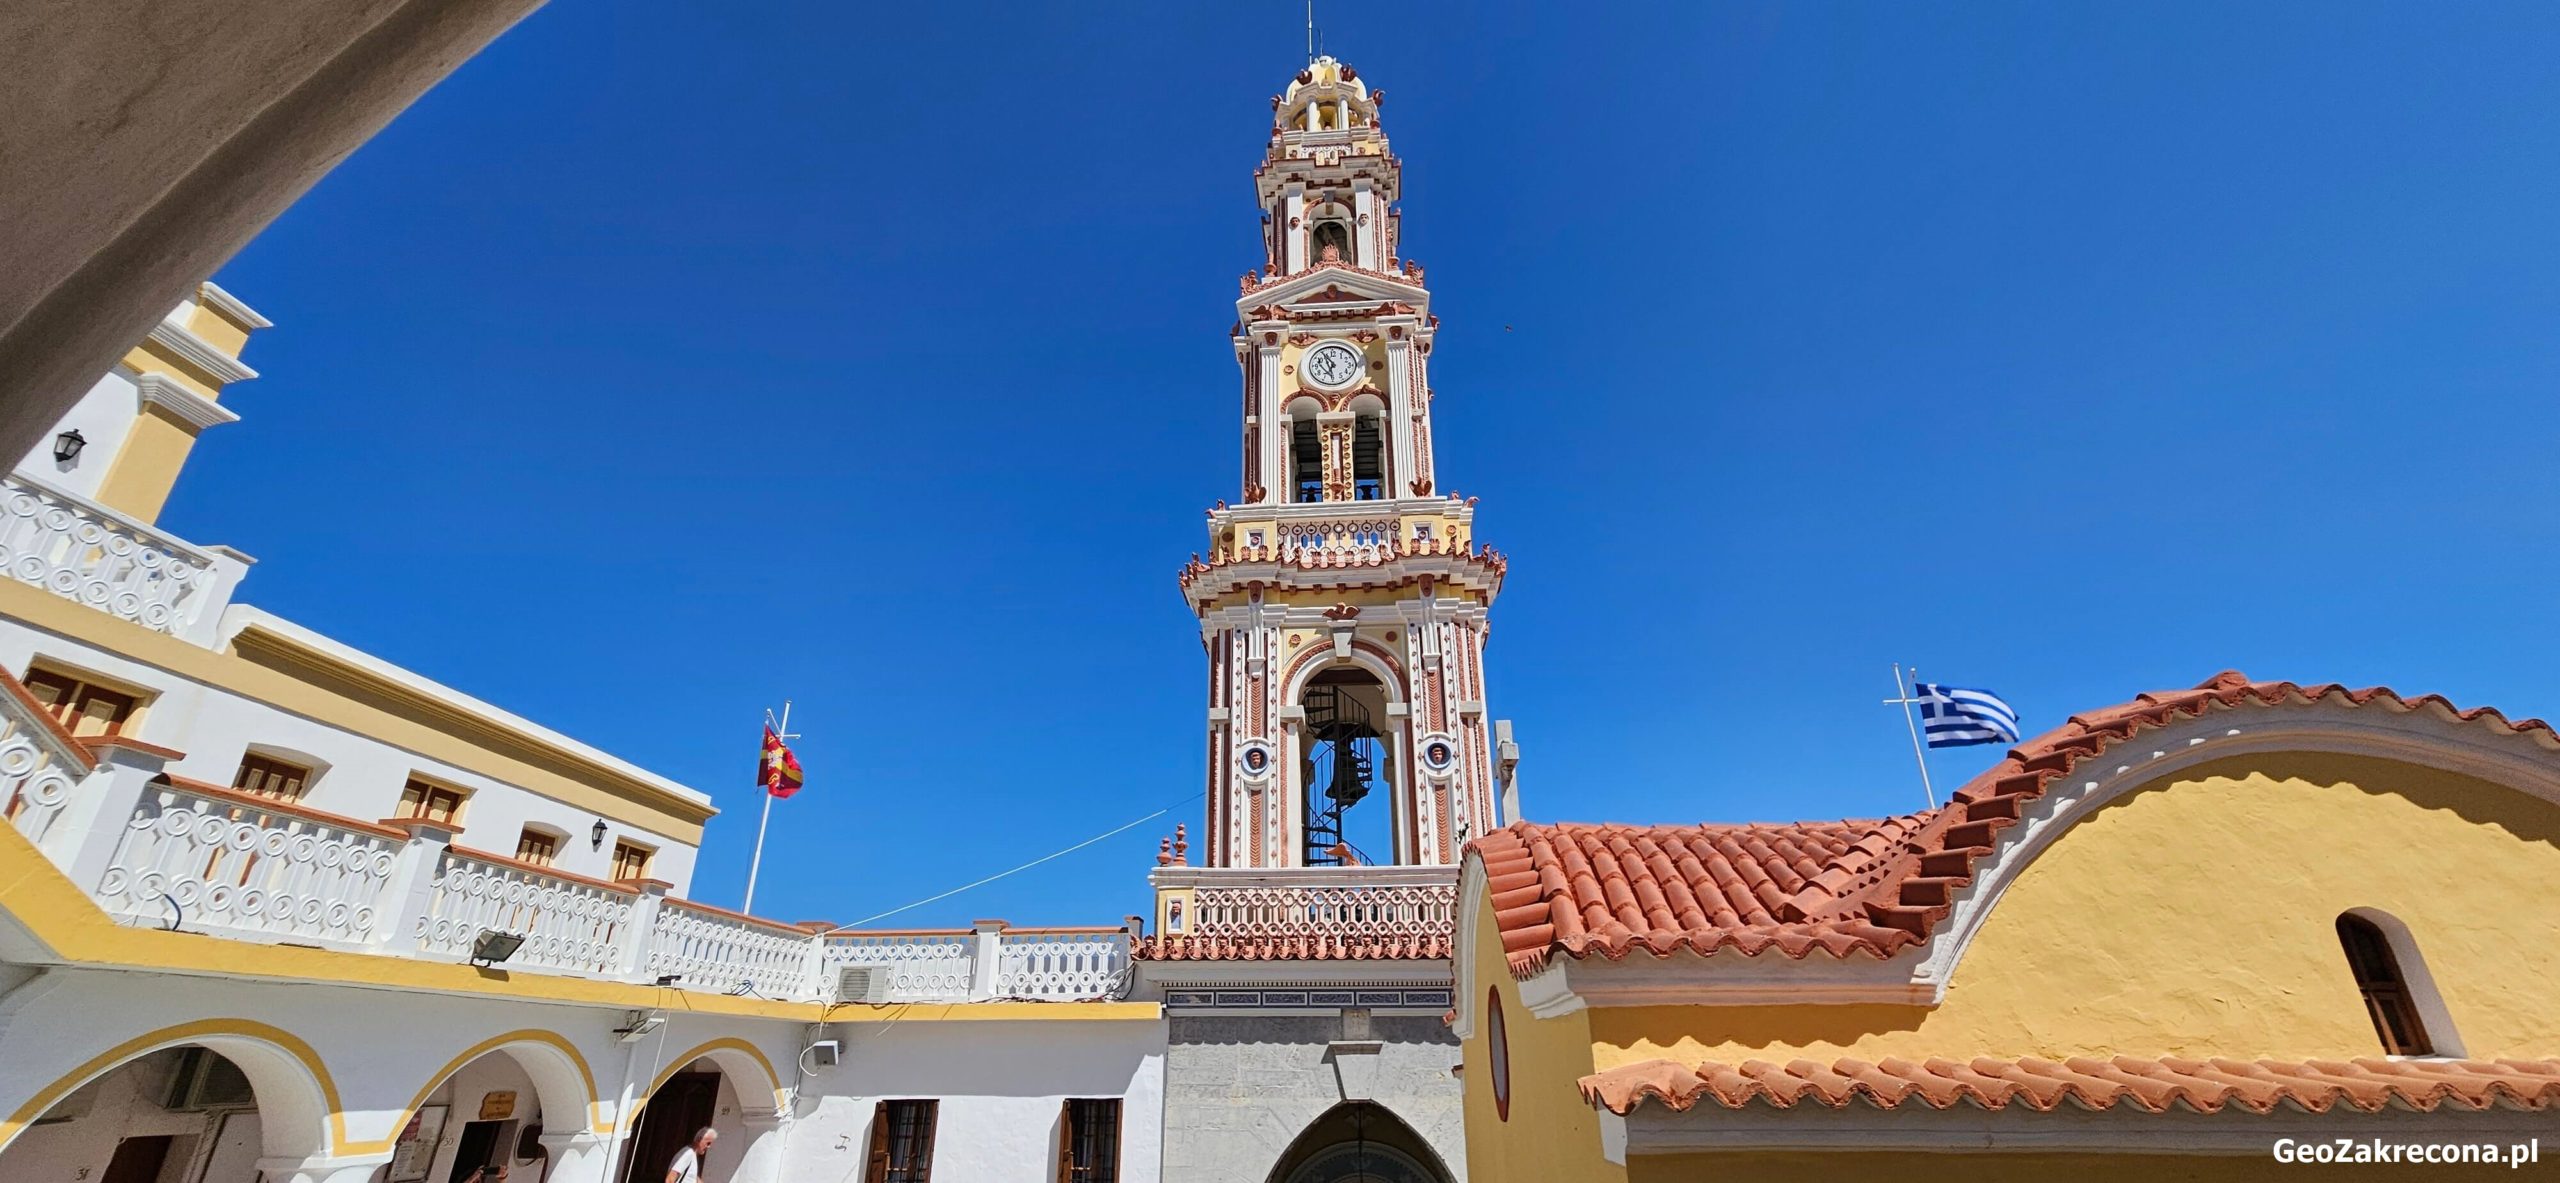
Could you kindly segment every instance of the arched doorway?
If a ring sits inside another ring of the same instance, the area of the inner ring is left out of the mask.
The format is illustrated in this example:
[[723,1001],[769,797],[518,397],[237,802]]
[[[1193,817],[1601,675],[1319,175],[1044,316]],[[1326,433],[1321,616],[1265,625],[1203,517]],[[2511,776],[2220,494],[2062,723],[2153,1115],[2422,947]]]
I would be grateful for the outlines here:
[[[619,1183],[661,1183],[671,1161],[699,1130],[708,1127],[718,1136],[712,1152],[701,1165],[702,1183],[725,1183],[738,1178],[767,1177],[777,1164],[770,1161],[778,1140],[767,1137],[777,1129],[776,1077],[766,1059],[742,1041],[724,1039],[689,1051],[659,1074],[642,1105],[613,1177]],[[751,1161],[760,1164],[755,1170],[743,1170]]]
[[1342,1102],[1321,1116],[1295,1139],[1268,1176],[1268,1183],[1449,1183],[1451,1175],[1428,1144],[1393,1113],[1370,1101]]
[[247,1035],[193,1033],[161,1041],[145,1035],[79,1078],[65,1078],[45,1111],[0,1148],[0,1179],[85,1179],[93,1183],[152,1183],[164,1179],[247,1179],[255,1176],[260,1158],[303,1159],[327,1152],[328,1092],[308,1051],[286,1035],[279,1044]]
[[394,1156],[386,1174],[389,1179],[425,1183],[463,1183],[476,1170],[506,1169],[510,1179],[542,1179],[558,1175],[566,1162],[591,1155],[602,1140],[589,1131],[590,1106],[596,1100],[592,1073],[573,1047],[556,1034],[524,1030],[492,1039],[463,1052],[421,1089],[395,1139]]

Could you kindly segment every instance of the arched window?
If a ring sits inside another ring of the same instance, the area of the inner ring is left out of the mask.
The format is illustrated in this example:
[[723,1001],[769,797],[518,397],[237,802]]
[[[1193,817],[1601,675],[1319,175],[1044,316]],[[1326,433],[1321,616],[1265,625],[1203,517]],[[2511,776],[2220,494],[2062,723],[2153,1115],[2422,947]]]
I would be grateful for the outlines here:
[[1383,435],[1379,416],[1373,413],[1363,413],[1356,419],[1353,440],[1353,466],[1354,496],[1356,500],[1374,500],[1383,498],[1385,485],[1383,450]]
[[1316,423],[1312,417],[1295,417],[1291,423],[1290,444],[1290,462],[1293,492],[1291,499],[1297,502],[1315,502],[1323,500],[1323,457]]
[[2350,912],[2337,917],[2336,928],[2350,969],[2374,1027],[2387,1054],[2401,1056],[2427,1056],[2434,1051],[2410,985],[2389,938],[2375,922]]
[[1353,262],[1348,226],[1339,221],[1322,221],[1314,226],[1311,242],[1311,260],[1316,263],[1329,262]]

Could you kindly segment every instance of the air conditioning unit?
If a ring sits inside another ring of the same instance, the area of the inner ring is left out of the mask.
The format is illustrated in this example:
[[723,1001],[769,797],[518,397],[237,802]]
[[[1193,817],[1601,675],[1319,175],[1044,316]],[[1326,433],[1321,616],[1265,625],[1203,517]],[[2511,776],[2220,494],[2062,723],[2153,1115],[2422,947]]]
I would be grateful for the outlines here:
[[893,967],[885,964],[851,964],[840,967],[836,984],[835,1001],[841,1003],[885,1004],[890,1001]]

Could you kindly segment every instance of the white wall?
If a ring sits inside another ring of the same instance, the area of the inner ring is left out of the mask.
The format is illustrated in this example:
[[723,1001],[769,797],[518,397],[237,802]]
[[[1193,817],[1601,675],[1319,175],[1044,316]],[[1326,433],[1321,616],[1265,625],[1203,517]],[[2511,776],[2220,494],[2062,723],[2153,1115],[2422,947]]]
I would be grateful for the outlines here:
[[[130,374],[120,367],[103,376],[53,429],[47,432],[15,468],[42,482],[93,500],[104,474],[130,433],[140,409],[138,387]],[[62,464],[54,459],[55,438],[64,431],[77,429],[82,435],[86,446],[71,466]]]
[[1129,1183],[1156,1183],[1160,1156],[1164,1039],[1162,1023],[1031,1021],[1027,1022],[853,1023],[833,1026],[846,1045],[845,1065],[806,1080],[785,1150],[785,1179],[857,1179],[868,1152],[874,1104],[883,1099],[935,1099],[940,1101],[932,1176],[939,1183],[1053,1183],[1062,1101],[1071,1098],[1122,1098],[1121,1178]]
[[86,671],[153,692],[136,737],[186,754],[168,767],[173,774],[230,786],[243,755],[253,744],[285,749],[327,765],[305,790],[304,805],[368,822],[392,816],[407,778],[416,773],[472,791],[458,845],[506,856],[514,855],[518,835],[527,822],[539,822],[565,834],[554,866],[566,872],[600,878],[608,876],[615,839],[625,836],[658,849],[652,874],[675,884],[674,895],[687,893],[696,848],[667,836],[607,818],[608,834],[600,847],[588,838],[599,816],[551,798],[357,733],[338,728],[0,617],[0,663],[21,677],[35,660]]

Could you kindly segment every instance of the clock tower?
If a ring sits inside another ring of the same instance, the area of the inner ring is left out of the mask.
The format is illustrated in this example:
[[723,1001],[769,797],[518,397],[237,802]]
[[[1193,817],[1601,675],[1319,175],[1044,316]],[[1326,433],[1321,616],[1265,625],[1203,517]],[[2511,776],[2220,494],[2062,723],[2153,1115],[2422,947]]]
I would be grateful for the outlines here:
[[1465,842],[1497,826],[1497,780],[1482,661],[1489,610],[1503,581],[1504,558],[1475,541],[1473,502],[1441,491],[1433,451],[1430,361],[1437,325],[1421,265],[1399,255],[1400,166],[1378,121],[1381,97],[1349,67],[1327,57],[1314,59],[1274,101],[1274,120],[1255,182],[1263,220],[1264,265],[1243,275],[1233,345],[1242,385],[1239,493],[1209,512],[1207,547],[1181,572],[1181,589],[1199,621],[1208,665],[1206,862],[1215,868],[1454,864]]

